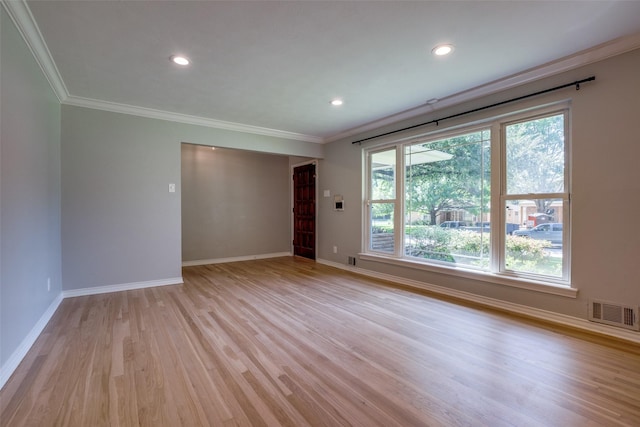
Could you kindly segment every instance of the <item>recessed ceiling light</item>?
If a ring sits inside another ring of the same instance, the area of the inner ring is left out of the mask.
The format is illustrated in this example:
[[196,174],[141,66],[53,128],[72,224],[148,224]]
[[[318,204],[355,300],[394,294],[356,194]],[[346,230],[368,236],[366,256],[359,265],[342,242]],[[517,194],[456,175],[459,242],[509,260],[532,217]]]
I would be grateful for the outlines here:
[[450,54],[453,50],[454,49],[453,45],[447,44],[442,44],[444,45],[439,45],[435,47],[432,49],[432,53],[437,56],[442,56]]
[[343,100],[339,99],[335,99],[330,102],[332,106],[339,106],[343,104]]
[[190,63],[189,59],[183,56],[177,55],[175,55],[170,57],[170,60],[174,63],[178,65],[185,66],[190,64]]

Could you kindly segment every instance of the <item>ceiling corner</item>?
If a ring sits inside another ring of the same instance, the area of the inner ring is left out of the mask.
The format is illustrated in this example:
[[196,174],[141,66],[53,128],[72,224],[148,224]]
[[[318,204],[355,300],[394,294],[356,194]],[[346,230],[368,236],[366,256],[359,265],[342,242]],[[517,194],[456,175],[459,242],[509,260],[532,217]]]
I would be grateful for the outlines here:
[[60,102],[64,101],[68,98],[69,94],[46,44],[31,12],[25,0],[0,0],[0,1],[10,17],[41,68],[44,74]]

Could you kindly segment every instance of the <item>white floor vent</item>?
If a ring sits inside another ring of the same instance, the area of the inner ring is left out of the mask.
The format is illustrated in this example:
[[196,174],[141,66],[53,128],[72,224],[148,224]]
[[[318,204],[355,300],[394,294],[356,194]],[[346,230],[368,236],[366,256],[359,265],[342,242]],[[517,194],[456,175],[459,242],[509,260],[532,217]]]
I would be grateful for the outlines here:
[[639,309],[636,307],[625,306],[620,304],[595,300],[589,300],[589,320],[600,323],[635,330],[640,330],[640,320],[638,314]]

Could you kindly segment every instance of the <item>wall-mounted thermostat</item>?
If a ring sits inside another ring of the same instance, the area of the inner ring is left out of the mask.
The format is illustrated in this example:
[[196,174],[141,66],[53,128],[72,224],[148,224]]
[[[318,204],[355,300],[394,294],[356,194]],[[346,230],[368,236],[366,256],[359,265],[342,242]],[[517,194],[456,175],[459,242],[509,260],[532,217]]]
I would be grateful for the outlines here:
[[334,198],[334,210],[339,211],[343,211],[344,209],[344,203],[343,196],[339,195],[335,195]]

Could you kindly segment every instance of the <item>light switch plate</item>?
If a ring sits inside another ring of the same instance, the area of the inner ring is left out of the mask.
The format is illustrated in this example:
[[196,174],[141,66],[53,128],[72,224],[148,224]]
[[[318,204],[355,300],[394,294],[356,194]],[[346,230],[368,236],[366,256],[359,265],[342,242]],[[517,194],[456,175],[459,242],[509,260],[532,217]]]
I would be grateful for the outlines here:
[[169,192],[171,193],[175,193],[176,189],[176,185],[173,183],[169,183]]

